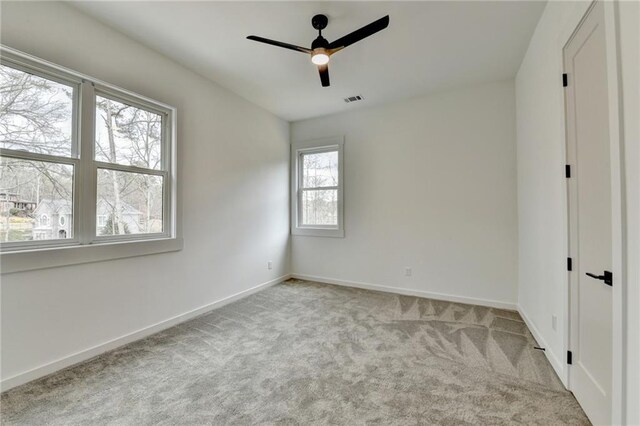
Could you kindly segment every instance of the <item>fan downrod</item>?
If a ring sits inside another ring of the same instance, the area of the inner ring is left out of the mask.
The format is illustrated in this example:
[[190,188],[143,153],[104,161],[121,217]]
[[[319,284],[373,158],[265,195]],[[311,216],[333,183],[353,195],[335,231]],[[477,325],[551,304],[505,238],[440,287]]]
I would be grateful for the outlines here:
[[312,25],[315,29],[320,31],[327,27],[327,23],[328,25],[328,20],[327,16],[322,14],[319,14],[312,17]]

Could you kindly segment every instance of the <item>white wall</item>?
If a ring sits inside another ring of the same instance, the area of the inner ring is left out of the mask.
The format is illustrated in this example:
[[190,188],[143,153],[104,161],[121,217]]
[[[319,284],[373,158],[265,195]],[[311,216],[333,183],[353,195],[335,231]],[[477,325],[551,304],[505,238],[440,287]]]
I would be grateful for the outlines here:
[[627,229],[627,295],[626,299],[627,327],[627,391],[626,406],[627,416],[626,420],[629,425],[640,425],[640,361],[640,281],[640,84],[640,3],[636,1],[619,2],[619,12],[620,26],[619,33],[621,64],[621,81],[623,104],[623,132],[625,157],[626,197],[627,207],[626,211]]
[[[224,298],[287,274],[289,270],[288,231],[288,184],[289,124],[64,4],[54,3],[2,2],[1,43],[177,107],[178,125],[179,206],[182,213],[183,250],[179,252],[6,275],[2,276],[2,378],[13,384],[47,371],[47,367],[19,377],[25,372]],[[267,260],[274,262],[273,270],[267,270]]]
[[[292,123],[291,134],[293,142],[337,135],[345,135],[344,159],[345,238],[292,236],[292,271],[297,275],[317,277],[324,280],[387,286],[393,289],[407,289],[416,294],[454,296],[465,300],[515,306],[517,291],[517,251],[514,88],[511,80],[453,91],[382,106]],[[414,269],[411,277],[405,277],[405,266]]]
[[[566,183],[564,177],[565,154],[564,93],[561,86],[562,60],[562,49],[589,6],[590,2],[549,1],[542,15],[516,78],[519,250],[519,305],[543,344],[556,370],[566,384],[567,372],[564,356],[567,345],[566,327],[568,314],[566,257],[567,245]],[[620,41],[622,70],[624,135],[626,194],[627,199],[626,214],[628,224],[627,247],[628,308],[629,320],[627,334],[629,342],[627,353],[629,364],[626,405],[628,424],[640,424],[639,404],[639,353],[640,327],[637,308],[640,297],[639,292],[639,207],[640,187],[638,175],[638,118],[638,28],[639,18],[637,1],[620,2]],[[558,317],[557,331],[552,330],[552,314]]]

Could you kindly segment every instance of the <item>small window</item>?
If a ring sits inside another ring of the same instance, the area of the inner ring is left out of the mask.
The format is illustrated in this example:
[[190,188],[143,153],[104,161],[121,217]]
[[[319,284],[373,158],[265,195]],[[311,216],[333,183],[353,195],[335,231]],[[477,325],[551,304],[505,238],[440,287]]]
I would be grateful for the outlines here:
[[296,143],[292,147],[292,191],[296,194],[292,207],[292,234],[298,235],[344,237],[342,196],[343,180],[342,166],[343,162],[343,138],[331,138],[320,140]]
[[302,169],[301,204],[300,209],[301,213],[300,222],[303,226],[323,225],[332,226],[338,226],[338,214],[337,198],[339,178],[338,167],[338,150],[333,150],[309,153],[301,152],[300,157]]
[[66,222],[65,218],[62,214],[59,218],[59,224],[60,226],[64,226]]
[[42,214],[40,218],[40,225],[44,227],[49,225],[49,218],[46,214]]

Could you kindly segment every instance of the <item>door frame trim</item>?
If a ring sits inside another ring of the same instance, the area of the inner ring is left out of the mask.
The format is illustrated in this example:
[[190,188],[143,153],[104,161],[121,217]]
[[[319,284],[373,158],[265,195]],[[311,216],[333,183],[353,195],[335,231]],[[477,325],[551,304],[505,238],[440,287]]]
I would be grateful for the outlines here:
[[[624,424],[626,409],[626,377],[627,365],[626,354],[627,282],[625,273],[627,260],[625,235],[626,227],[624,180],[624,152],[621,138],[623,125],[622,117],[620,113],[622,100],[620,83],[621,77],[618,31],[618,2],[601,1],[603,5],[607,69],[608,95],[611,183],[612,225],[612,269],[614,276],[612,295],[612,381],[611,398],[612,424]],[[598,0],[593,0],[576,25],[568,25],[563,35],[560,52],[560,62],[564,70],[564,49],[571,41]],[[572,283],[571,274],[567,273],[565,325],[565,350],[571,350],[571,307],[569,295]],[[568,154],[567,147],[568,142],[566,129],[567,117],[565,91],[561,86],[564,106],[564,114],[562,122],[564,137],[563,153],[566,159]],[[569,252],[570,231],[569,214],[569,192],[570,180],[566,181],[567,252]],[[565,381],[568,389],[572,390],[571,370],[568,365]]]

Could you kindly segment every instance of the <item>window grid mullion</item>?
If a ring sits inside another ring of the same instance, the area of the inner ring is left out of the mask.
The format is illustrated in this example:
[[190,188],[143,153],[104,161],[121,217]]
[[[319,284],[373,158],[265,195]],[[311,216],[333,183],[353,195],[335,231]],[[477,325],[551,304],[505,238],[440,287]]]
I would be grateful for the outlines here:
[[80,244],[91,244],[94,238],[94,233],[96,217],[97,191],[96,181],[97,177],[97,169],[93,161],[94,153],[95,105],[95,89],[92,83],[85,81],[82,84],[81,95],[80,118],[80,164],[78,177],[79,195],[76,205],[78,214],[78,222]]
[[313,187],[301,188],[302,191],[313,191],[332,190],[338,190],[338,186],[329,186],[325,187]]
[[298,159],[297,163],[298,169],[298,189],[299,187],[297,202],[297,221],[296,226],[300,226],[303,224],[302,205],[303,196],[304,192],[302,188],[304,187],[304,169],[303,165],[304,161],[304,153],[300,152],[298,155]]
[[25,160],[45,162],[63,164],[67,164],[74,165],[78,163],[78,159],[73,157],[54,156],[47,154],[36,153],[25,151],[15,150],[0,148],[0,156],[10,158]]
[[82,83],[79,83],[74,86],[73,93],[72,118],[72,136],[71,155],[75,158],[79,158],[80,148],[80,131],[81,110],[80,112],[81,104],[81,91]]
[[164,176],[167,172],[163,170],[150,169],[133,166],[111,163],[99,161],[94,161],[96,168],[103,169],[119,171],[141,174]]

